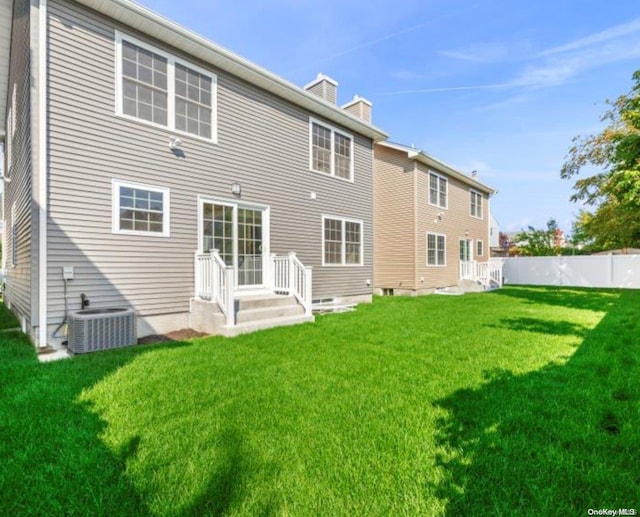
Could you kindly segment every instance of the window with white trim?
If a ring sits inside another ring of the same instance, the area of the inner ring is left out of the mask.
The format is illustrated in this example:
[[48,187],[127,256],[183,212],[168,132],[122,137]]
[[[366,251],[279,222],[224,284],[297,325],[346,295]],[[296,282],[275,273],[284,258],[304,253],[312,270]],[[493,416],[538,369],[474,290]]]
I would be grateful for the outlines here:
[[318,172],[343,179],[353,181],[353,137],[332,127],[312,119],[310,119],[310,167],[312,171]]
[[169,237],[169,189],[131,184],[114,180],[113,185],[113,233],[165,236]]
[[443,234],[431,233],[427,233],[427,266],[446,266],[446,236]]
[[470,215],[474,217],[482,219],[483,215],[482,214],[482,201],[483,197],[481,193],[471,190],[470,193]]
[[476,256],[483,256],[484,252],[484,245],[482,240],[477,240],[476,243]]
[[429,176],[429,204],[435,206],[447,209],[448,180],[445,177],[430,171]]
[[363,261],[363,252],[362,248],[363,238],[363,223],[360,221],[325,216],[323,219],[323,265],[362,265]]
[[116,37],[117,59],[117,114],[132,118],[211,141],[215,141],[215,101],[216,75],[178,59],[173,56],[128,36],[117,33]]

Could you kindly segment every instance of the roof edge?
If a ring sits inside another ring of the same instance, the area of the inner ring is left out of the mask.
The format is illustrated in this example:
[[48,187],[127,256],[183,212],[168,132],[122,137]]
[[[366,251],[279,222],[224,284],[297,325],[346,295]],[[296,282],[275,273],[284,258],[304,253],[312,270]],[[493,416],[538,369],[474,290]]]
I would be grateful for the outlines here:
[[160,41],[179,49],[231,74],[241,78],[275,95],[304,108],[333,122],[340,124],[354,132],[370,138],[376,143],[389,137],[387,133],[311,93],[262,67],[156,12],[131,0],[75,0],[76,2]]
[[385,141],[376,143],[379,145],[406,153],[408,158],[417,161],[435,169],[439,169],[444,172],[457,179],[490,195],[496,194],[497,190],[469,176],[463,172],[432,156],[418,149],[408,147],[400,144],[396,144],[392,142]]

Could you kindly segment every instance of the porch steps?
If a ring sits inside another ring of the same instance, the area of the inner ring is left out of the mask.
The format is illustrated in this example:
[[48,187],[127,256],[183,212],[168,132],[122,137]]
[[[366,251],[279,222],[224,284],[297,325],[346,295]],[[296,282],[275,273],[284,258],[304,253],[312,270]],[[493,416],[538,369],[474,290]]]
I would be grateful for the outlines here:
[[265,294],[237,297],[235,303],[235,326],[228,326],[224,324],[225,319],[217,304],[192,300],[192,328],[203,332],[231,337],[237,335],[275,327],[292,325],[315,321],[314,316],[305,314],[304,309],[293,296],[273,294]]

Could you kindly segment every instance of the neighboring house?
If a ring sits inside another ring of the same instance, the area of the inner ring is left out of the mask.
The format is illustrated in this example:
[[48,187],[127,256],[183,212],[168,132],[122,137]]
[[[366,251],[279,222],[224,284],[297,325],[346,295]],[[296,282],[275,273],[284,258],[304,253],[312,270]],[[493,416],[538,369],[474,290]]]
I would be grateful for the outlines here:
[[438,288],[457,286],[462,279],[477,280],[476,264],[488,264],[490,237],[489,198],[495,191],[477,180],[414,148],[387,142],[375,144],[374,177],[374,230],[375,238],[374,261],[374,287],[376,293],[415,295],[430,293]]
[[373,272],[373,143],[387,137],[370,123],[370,104],[360,97],[339,108],[335,81],[322,75],[302,89],[129,0],[0,0],[0,49],[11,49],[10,56],[0,52],[0,116],[6,148],[5,209],[7,229],[7,303],[39,346],[60,343],[50,337],[65,316],[65,282],[70,310],[80,309],[80,294],[88,296],[92,307],[133,306],[138,316],[138,336],[186,328],[232,333],[260,327],[254,320],[269,307],[281,303],[272,293],[288,293],[303,310],[270,315],[273,324],[310,320],[312,300],[344,299],[357,302],[371,300]]

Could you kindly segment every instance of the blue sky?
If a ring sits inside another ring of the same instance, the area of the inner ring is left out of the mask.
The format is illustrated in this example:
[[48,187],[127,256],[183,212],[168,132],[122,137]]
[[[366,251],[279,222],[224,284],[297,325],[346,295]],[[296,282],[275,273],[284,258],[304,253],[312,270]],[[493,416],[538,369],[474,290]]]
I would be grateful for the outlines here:
[[539,228],[552,216],[567,232],[579,207],[569,201],[572,183],[560,179],[559,172],[573,135],[594,133],[602,127],[599,117],[607,108],[604,102],[630,90],[632,72],[640,66],[640,11],[637,0],[544,0],[517,3],[510,0],[396,0],[392,2],[329,0],[314,2],[291,0],[233,2],[205,0],[142,0],[142,4],[301,86],[322,72],[339,81],[339,103],[346,103],[356,93],[373,101],[373,123],[390,133],[392,142],[411,144],[468,173],[477,169],[480,179],[500,191],[492,200],[492,209],[504,231],[516,231],[530,224]]

